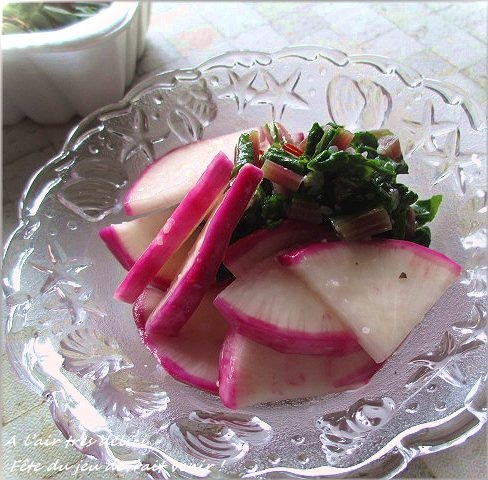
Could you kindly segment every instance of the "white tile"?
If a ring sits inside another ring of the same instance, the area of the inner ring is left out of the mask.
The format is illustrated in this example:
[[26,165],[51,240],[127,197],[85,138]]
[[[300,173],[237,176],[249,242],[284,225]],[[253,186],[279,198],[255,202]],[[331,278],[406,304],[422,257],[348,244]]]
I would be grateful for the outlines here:
[[230,41],[229,44],[236,49],[246,49],[255,50],[274,51],[283,48],[289,44],[287,40],[281,35],[277,33],[274,29],[269,26],[262,26],[251,31],[242,33]]
[[396,478],[408,479],[411,478],[433,478],[432,472],[428,468],[422,458],[417,458],[410,462],[406,469],[395,477]]
[[428,48],[405,58],[404,61],[411,67],[417,70],[422,76],[432,78],[441,79],[454,74],[459,70],[446,60]]
[[170,8],[165,9],[162,11],[152,11],[150,22],[149,31],[160,31],[168,36],[177,34],[180,32],[198,27],[206,23],[205,19],[199,14],[198,8],[195,8],[195,4],[188,2],[173,2]]
[[303,2],[283,1],[269,1],[261,2],[263,1],[254,3],[255,8],[258,12],[266,17],[275,19],[280,16],[285,14],[289,14],[294,11],[300,8],[305,8]]
[[144,53],[137,65],[137,69],[136,76],[131,84],[134,85],[137,83],[141,76],[154,71],[157,69],[166,70],[168,64],[172,61],[180,58],[180,56],[174,45],[168,40],[166,34],[162,32],[152,32],[147,36],[146,47]]
[[50,145],[50,139],[46,137],[42,126],[28,119],[26,119],[15,125],[3,127],[2,145],[3,161],[4,165],[12,161]]
[[[66,448],[66,441],[56,426],[46,404],[34,408],[27,413],[13,420],[2,428],[3,460],[3,472],[8,480],[38,480],[49,477],[53,473],[48,470],[56,462],[60,465],[70,466],[80,460],[83,456],[72,447]],[[21,471],[23,465],[24,471]]]
[[233,38],[239,34],[254,30],[257,27],[261,26],[266,23],[266,19],[256,11],[252,3],[240,2],[203,2],[199,7],[201,15],[221,33],[224,37]]
[[322,2],[313,2],[308,4],[310,9],[322,16],[332,21],[337,16],[342,15],[348,17],[352,17],[358,12],[366,16],[369,15],[375,15],[377,11],[377,2],[366,2],[348,1],[340,0],[342,1]]
[[451,76],[446,77],[445,81],[454,85],[464,90],[470,94],[474,100],[481,104],[482,103],[486,102],[488,95],[487,88],[472,80],[464,74],[459,72]]
[[467,2],[458,2],[449,4],[446,8],[439,11],[439,16],[448,22],[451,22],[464,29],[467,33],[471,32],[475,28],[484,27],[484,38],[486,39],[488,5],[486,2],[474,1]]
[[[427,8],[434,12],[439,12],[443,10],[447,9],[454,3],[452,2],[427,2],[425,3]],[[456,3],[460,3],[458,2],[453,2]]]
[[17,203],[20,199],[23,191],[32,175],[57,153],[51,145],[19,158],[10,161],[4,165],[2,173],[3,179],[3,201]]
[[476,63],[465,69],[461,72],[467,76],[473,81],[477,83],[481,86],[486,90],[488,86],[487,84],[488,76],[487,78],[488,70],[488,66],[486,62],[476,62]]
[[316,45],[322,47],[337,49],[349,55],[359,53],[364,53],[361,42],[353,36],[345,38],[330,29],[323,31],[314,31],[305,33],[302,39],[302,43],[306,45]]
[[43,125],[43,131],[44,135],[48,138],[53,148],[57,151],[61,149],[68,136],[74,127],[81,121],[81,117],[74,117],[68,122],[64,124],[58,125]]
[[343,38],[351,38],[358,42],[368,41],[385,33],[394,29],[396,25],[383,16],[379,14],[367,4],[363,4],[360,2],[353,4],[346,3],[344,7],[341,2],[333,2],[329,4],[330,14],[323,8],[320,14],[323,19],[328,23],[335,32]]
[[418,41],[398,30],[393,30],[363,44],[363,50],[369,53],[388,56],[396,60],[402,60],[424,49],[424,47]]
[[6,242],[11,235],[18,224],[17,203],[17,198],[16,201],[3,201],[2,220],[2,245],[5,245]]
[[21,383],[20,379],[14,370],[6,354],[0,358],[1,362],[1,376],[2,390],[1,394],[2,414],[2,424],[5,425],[20,417],[35,408],[43,404],[43,399],[29,391],[25,385]]
[[488,477],[487,460],[487,435],[485,429],[473,438],[469,439],[462,445],[453,447],[445,451],[424,457],[424,462],[436,478],[482,479]]
[[448,37],[444,38],[442,42],[436,43],[432,46],[433,51],[434,51],[454,65],[461,69],[465,68],[472,65],[477,62],[482,58],[486,59],[486,46],[479,40],[462,30],[457,29],[453,29]]

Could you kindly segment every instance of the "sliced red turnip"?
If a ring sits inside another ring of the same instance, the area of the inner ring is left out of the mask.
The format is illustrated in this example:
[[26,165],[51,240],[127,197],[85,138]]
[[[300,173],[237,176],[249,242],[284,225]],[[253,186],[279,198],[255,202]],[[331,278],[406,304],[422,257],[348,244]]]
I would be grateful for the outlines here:
[[179,203],[195,184],[196,180],[201,176],[217,152],[221,151],[233,160],[235,149],[239,136],[244,132],[241,131],[185,145],[169,152],[146,169],[126,194],[124,200],[124,210],[129,215],[136,215],[146,213],[156,209],[168,208]]
[[99,235],[113,255],[126,270],[129,270],[135,262],[144,251],[171,215],[175,208],[170,208],[149,215],[127,221],[117,224],[112,224],[99,230]]
[[281,353],[247,338],[233,329],[228,333],[221,351],[219,379],[219,394],[222,402],[227,408],[238,409],[261,403],[318,396],[357,388],[367,383],[380,367],[363,350],[340,357],[290,354]]
[[298,277],[291,271],[280,264],[276,257],[268,257],[246,273],[236,279],[216,297],[214,304],[224,317],[243,334],[259,342],[285,353],[342,355],[360,349],[357,340],[350,328],[340,321],[334,311],[321,301],[319,297]]
[[324,225],[317,225],[307,222],[291,220],[287,219],[277,226],[273,228],[262,228],[240,239],[229,246],[226,252],[223,263],[235,277],[242,276],[245,272],[253,267],[259,262],[269,256],[274,255],[283,249],[315,240],[331,240],[336,237],[331,229],[327,229]]
[[239,171],[237,175],[233,180],[222,201],[214,210],[206,223],[185,264],[175,280],[171,285],[166,294],[149,318],[146,327],[147,333],[160,333],[168,335],[176,335],[195,310],[209,286],[213,283],[227,247],[232,233],[247,207],[257,187],[262,179],[262,170],[251,164],[246,164]]
[[383,362],[396,349],[460,274],[461,267],[443,254],[417,244],[399,240],[382,239],[360,242],[341,242],[317,243],[282,255],[279,260],[304,281],[311,290],[333,309],[342,320],[355,332],[362,347],[378,362]]
[[133,303],[158,272],[197,228],[220,197],[223,191],[228,184],[234,164],[224,153],[220,152],[214,158],[195,185],[184,197],[156,236],[131,268],[124,279],[115,292],[115,297],[124,302]]
[[223,286],[212,286],[204,296],[198,307],[189,320],[182,328],[177,336],[170,337],[161,335],[144,333],[144,327],[147,319],[164,295],[162,291],[148,287],[134,303],[133,309],[134,319],[140,331],[144,343],[168,374],[177,380],[218,395],[219,354],[227,331],[229,326],[212,304],[214,297],[222,290]]
[[[155,237],[166,221],[174,210],[174,207],[160,212],[151,214],[118,224],[113,224],[103,228],[99,232],[102,239],[113,255],[127,271],[130,269]],[[197,228],[190,236],[178,249],[158,272],[152,280],[151,284],[163,290],[166,290],[184,262],[196,239],[199,232]]]

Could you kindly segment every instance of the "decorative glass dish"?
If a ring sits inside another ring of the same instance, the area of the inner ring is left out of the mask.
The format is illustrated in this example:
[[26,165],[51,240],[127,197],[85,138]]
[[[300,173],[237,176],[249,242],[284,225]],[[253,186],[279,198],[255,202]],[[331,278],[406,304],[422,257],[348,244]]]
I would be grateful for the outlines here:
[[[460,443],[481,429],[486,422],[486,208],[486,127],[483,113],[463,90],[425,77],[387,57],[371,55],[349,55],[336,50],[312,47],[293,47],[270,54],[250,51],[230,52],[207,61],[196,68],[150,74],[119,103],[106,106],[85,118],[72,132],[60,153],[34,175],[22,198],[19,225],[9,240],[5,253],[3,285],[8,313],[5,332],[8,356],[24,384],[47,400],[55,424],[77,449],[118,471],[139,470],[154,478],[266,478],[391,477],[403,470],[411,459]],[[432,247],[446,254],[463,266],[462,275],[367,385],[359,389],[321,397],[259,405],[236,411],[224,408],[217,397],[178,382],[167,375],[141,342],[129,306],[113,299],[113,292],[125,274],[98,236],[100,228],[126,219],[121,206],[124,193],[144,168],[175,146],[263,124],[275,118],[292,131],[306,131],[313,122],[333,121],[352,130],[387,128],[398,134],[410,171],[407,184],[423,198],[441,192],[444,203],[432,225]]]

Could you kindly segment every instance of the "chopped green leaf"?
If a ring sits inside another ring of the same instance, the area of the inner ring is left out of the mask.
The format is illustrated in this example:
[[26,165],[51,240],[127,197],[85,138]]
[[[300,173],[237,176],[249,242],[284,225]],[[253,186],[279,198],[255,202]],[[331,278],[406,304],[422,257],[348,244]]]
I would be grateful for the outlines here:
[[431,233],[430,228],[426,226],[423,226],[416,229],[414,236],[410,241],[421,245],[427,247],[430,245],[431,241]]
[[270,146],[266,152],[262,156],[263,163],[268,160],[287,168],[299,174],[304,175],[308,172],[307,167],[307,160],[302,157],[297,157],[283,150],[281,146],[275,144]]
[[247,132],[240,135],[237,145],[236,149],[235,162],[235,166],[232,173],[232,176],[235,176],[242,167],[247,163],[254,163],[254,159],[255,155],[254,148],[250,133]]
[[264,125],[264,129],[269,135],[272,141],[272,143],[278,143],[282,140],[281,137],[280,131],[276,123],[274,122],[269,122]]
[[308,134],[306,146],[305,151],[305,155],[310,158],[313,156],[317,146],[324,134],[324,130],[319,124],[315,122],[312,126]]
[[437,213],[440,205],[442,201],[442,195],[433,195],[430,199],[417,201],[413,206],[415,211],[417,224],[421,226],[433,220]]
[[338,133],[341,129],[343,128],[339,126],[331,123],[326,126],[329,127],[325,129],[323,134],[316,146],[313,155],[314,157],[327,150],[331,146],[334,139]]
[[351,146],[354,147],[364,146],[365,147],[369,147],[375,150],[378,148],[378,141],[376,136],[372,133],[368,131],[361,131],[355,133],[353,138],[351,141]]
[[[344,127],[331,122],[323,126],[315,121],[309,130],[303,154],[298,156],[283,149],[283,139],[279,139],[282,128],[273,123],[266,126],[275,141],[261,156],[258,165],[268,160],[299,174],[303,177],[298,190],[293,192],[264,179],[255,194],[253,200],[235,232],[237,238],[264,226],[271,228],[286,218],[296,218],[315,223],[324,223],[324,228],[332,223],[342,238],[363,238],[375,236],[408,240],[428,246],[430,242],[430,229],[424,226],[436,216],[442,197],[438,194],[430,199],[419,201],[416,193],[397,181],[397,174],[408,174],[408,166],[400,154],[392,158],[386,152],[378,153],[378,138],[392,133],[388,130],[355,132],[349,146],[339,149],[333,140],[344,131]],[[237,161],[239,166],[251,160],[250,139],[242,136],[237,147],[242,152]]]
[[269,226],[274,226],[284,218],[286,214],[285,211],[285,205],[283,196],[279,194],[272,194],[265,198],[262,204],[262,209],[261,213],[266,225]]

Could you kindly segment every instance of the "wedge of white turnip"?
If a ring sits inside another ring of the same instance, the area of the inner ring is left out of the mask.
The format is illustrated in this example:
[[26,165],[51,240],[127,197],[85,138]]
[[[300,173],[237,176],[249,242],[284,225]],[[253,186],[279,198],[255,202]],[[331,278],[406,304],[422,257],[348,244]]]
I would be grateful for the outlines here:
[[[119,262],[126,270],[130,269],[156,236],[166,221],[174,210],[174,207],[160,212],[150,214],[117,224],[112,224],[101,229],[99,233],[101,238],[107,247]],[[156,274],[152,280],[151,284],[163,290],[167,289],[184,262],[196,239],[200,229],[196,229],[188,238],[176,251],[160,270]]]
[[[223,153],[219,152],[213,159],[192,189],[188,192],[169,217],[155,237],[130,269],[124,279],[116,290],[114,295],[117,299],[132,304],[158,272],[199,226],[220,198],[224,190],[228,185],[234,165],[232,161]],[[179,174],[174,172],[175,177]]]
[[280,264],[276,257],[268,257],[237,278],[216,297],[214,304],[228,322],[249,338],[282,352],[292,353],[341,356],[360,348],[355,335],[349,327],[339,319],[335,312],[298,277],[291,271]]
[[341,242],[317,243],[280,255],[280,262],[296,275],[353,330],[361,345],[375,361],[382,362],[392,354],[437,301],[459,276],[461,267],[448,257],[432,249],[402,240],[381,239],[359,242]]
[[276,401],[297,399],[328,394],[358,388],[368,382],[380,366],[375,362],[363,350],[340,357],[290,354],[281,353],[241,335],[237,330],[231,329],[226,338],[220,354],[219,385],[219,393],[222,403],[227,407],[233,409],[241,409],[252,405]]
[[180,147],[169,152],[149,166],[134,183],[124,197],[124,210],[129,215],[135,215],[144,214],[156,209],[168,208],[179,203],[195,184],[196,180],[201,176],[217,152],[221,151],[233,160],[236,145],[240,135],[244,132],[240,131],[229,134],[196,142]]
[[224,257],[223,263],[235,277],[241,276],[258,263],[268,257],[276,254],[280,251],[297,245],[316,240],[331,241],[339,239],[332,230],[323,225],[319,225],[308,222],[296,220],[286,219],[276,227],[272,228],[262,228],[236,241],[229,246]]
[[193,313],[208,289],[214,282],[233,231],[246,209],[256,189],[263,177],[261,169],[251,164],[245,164],[231,183],[222,200],[215,208],[207,221],[183,267],[161,301],[150,316],[146,324],[146,332],[155,334],[176,335]]
[[187,323],[183,326],[177,336],[170,337],[156,334],[146,334],[144,327],[147,319],[164,295],[162,291],[149,287],[145,290],[133,305],[133,311],[134,319],[139,330],[144,343],[168,374],[179,381],[214,394],[218,394],[218,379],[220,351],[227,331],[228,325],[213,305],[213,298],[222,290],[223,286],[213,285],[207,292]]

